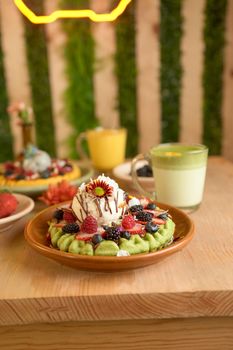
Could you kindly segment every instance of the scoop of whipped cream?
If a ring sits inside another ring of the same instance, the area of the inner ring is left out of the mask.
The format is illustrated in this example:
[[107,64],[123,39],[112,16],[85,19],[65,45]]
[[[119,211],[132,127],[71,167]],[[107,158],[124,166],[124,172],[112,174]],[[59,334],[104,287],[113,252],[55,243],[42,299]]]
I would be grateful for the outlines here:
[[108,177],[101,175],[96,179],[91,181],[87,184],[82,184],[79,188],[78,192],[73,199],[72,204],[72,209],[80,222],[84,220],[86,216],[90,215],[96,218],[99,225],[110,225],[113,221],[115,222],[121,217],[125,209],[126,204],[125,199],[125,192],[121,189],[115,181]]
[[23,163],[23,167],[25,171],[31,171],[35,173],[38,172],[42,172],[46,170],[47,168],[51,166],[52,162],[51,158],[47,152],[40,150],[34,147],[30,152],[26,153],[25,159],[24,159]]

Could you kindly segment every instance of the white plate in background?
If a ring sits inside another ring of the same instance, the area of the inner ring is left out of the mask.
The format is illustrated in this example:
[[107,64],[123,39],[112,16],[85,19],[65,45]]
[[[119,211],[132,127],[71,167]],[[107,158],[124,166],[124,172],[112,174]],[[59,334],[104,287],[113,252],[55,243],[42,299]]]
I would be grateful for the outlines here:
[[[121,164],[117,166],[113,169],[113,175],[115,179],[124,190],[124,186],[128,189],[135,189],[132,179],[132,176],[130,175],[131,171],[131,161],[127,161],[127,162]],[[155,189],[155,185],[154,178],[152,177],[141,177],[139,176],[138,178],[141,185],[146,191],[153,192]],[[136,169],[148,164],[147,160],[142,160],[137,162]]]

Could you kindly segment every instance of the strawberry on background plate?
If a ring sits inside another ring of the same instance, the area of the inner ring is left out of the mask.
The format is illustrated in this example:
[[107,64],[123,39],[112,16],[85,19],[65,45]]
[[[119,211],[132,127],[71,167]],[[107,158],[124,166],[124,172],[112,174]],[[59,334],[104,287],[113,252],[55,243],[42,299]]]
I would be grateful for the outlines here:
[[8,192],[0,192],[0,218],[4,218],[9,216],[16,210],[18,203],[18,202],[15,196],[12,194]]

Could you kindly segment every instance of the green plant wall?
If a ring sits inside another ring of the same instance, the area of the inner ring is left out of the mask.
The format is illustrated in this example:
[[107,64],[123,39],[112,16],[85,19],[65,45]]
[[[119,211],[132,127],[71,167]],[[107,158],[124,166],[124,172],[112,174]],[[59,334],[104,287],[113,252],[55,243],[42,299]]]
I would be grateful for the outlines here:
[[225,0],[218,1],[216,0],[207,0],[205,8],[204,42],[205,43],[204,60],[203,87],[204,98],[203,103],[203,118],[204,126],[203,141],[209,148],[209,154],[220,154],[222,145],[222,118],[221,111],[222,107],[223,87],[222,83],[224,60],[224,48],[225,40],[224,42],[225,24],[227,1]]
[[179,129],[180,107],[181,85],[182,72],[181,61],[181,44],[183,20],[181,14],[182,0],[160,0],[160,13],[161,17],[160,30],[160,44],[161,66],[160,77],[161,91],[161,110],[162,132],[162,142],[174,142],[179,140]]
[[136,69],[135,32],[135,9],[136,5],[134,0],[127,8],[125,12],[116,20],[116,40],[117,46],[115,59],[117,80],[118,80],[118,104],[117,108],[119,109],[121,126],[123,126],[128,129],[127,148],[127,156],[133,156],[137,153],[138,139],[137,114],[137,105],[136,100],[137,96],[136,83],[136,77],[137,73]]
[[[51,95],[49,75],[48,59],[46,42],[45,27],[44,25],[38,25],[32,24],[28,19],[24,18],[25,29],[26,47],[32,95],[33,103],[33,108],[35,116],[36,142],[39,148],[47,151],[52,155],[56,155],[55,138],[54,125],[52,111]],[[38,14],[44,13],[43,0],[28,0],[26,4]]]
[[[64,20],[63,27],[67,36],[67,40],[65,48],[65,56],[67,65],[66,72],[68,80],[68,87],[65,96],[66,108],[67,116],[73,128],[71,137],[69,141],[71,152],[71,158],[77,158],[77,153],[75,141],[80,132],[90,128],[96,127],[98,123],[95,115],[93,77],[94,73],[94,43],[91,31],[91,24],[89,20],[83,19],[80,20],[74,19]],[[61,4],[63,8],[75,9],[80,8],[89,8],[89,1],[85,0],[79,0],[78,2],[74,0],[62,0]]]
[[[69,157],[78,158],[75,141],[80,132],[99,125],[95,113],[94,89],[93,81],[95,62],[95,46],[91,29],[91,21],[87,19],[67,19],[62,21],[62,26],[67,38],[64,50],[68,86],[64,96],[65,106],[65,112],[72,127],[72,134],[69,139],[70,151]],[[224,61],[224,41],[227,0],[206,0],[204,14],[205,21],[203,35],[204,44],[203,91],[203,142],[210,148],[210,154],[221,154],[222,126],[222,80]],[[182,75],[181,56],[181,43],[183,32],[183,23],[182,12],[183,0],[160,0],[160,45],[161,69],[160,73],[162,138],[162,142],[179,141],[180,100]],[[126,10],[116,21],[113,25],[116,31],[116,44],[115,69],[118,85],[118,99],[115,106],[119,111],[121,126],[126,127],[128,131],[127,156],[133,156],[138,152],[137,97],[136,27],[135,18],[136,0],[129,4]],[[24,22],[28,65],[35,117],[37,145],[41,148],[47,150],[50,154],[55,155],[55,136],[52,110],[47,51],[47,43],[44,25],[34,25],[23,16]],[[8,103],[3,64],[3,54],[0,47],[0,148],[0,161],[12,158],[12,136],[10,131],[9,120],[6,110]],[[67,9],[90,8],[90,0],[60,0],[60,6]],[[27,4],[38,14],[44,13],[44,0],[27,0]],[[110,0],[113,7],[119,2]]]
[[4,58],[3,55],[1,44],[1,31],[0,33],[0,162],[2,162],[13,158],[12,141],[12,137],[10,128],[9,117],[7,113],[8,100],[5,76],[3,61]]

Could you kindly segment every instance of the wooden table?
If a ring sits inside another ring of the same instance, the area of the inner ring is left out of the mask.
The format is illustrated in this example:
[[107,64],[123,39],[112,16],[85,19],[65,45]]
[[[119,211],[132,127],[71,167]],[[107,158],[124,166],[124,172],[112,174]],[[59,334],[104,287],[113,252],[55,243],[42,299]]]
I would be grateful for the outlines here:
[[218,350],[233,349],[233,194],[233,164],[221,158],[210,158],[208,166],[207,179],[204,200],[200,209],[191,215],[196,225],[196,234],[194,239],[184,250],[153,266],[133,271],[109,274],[77,271],[61,265],[42,256],[32,250],[23,239],[23,229],[28,217],[17,224],[15,229],[0,236],[0,349],[16,350],[51,349],[119,349],[214,349]]

